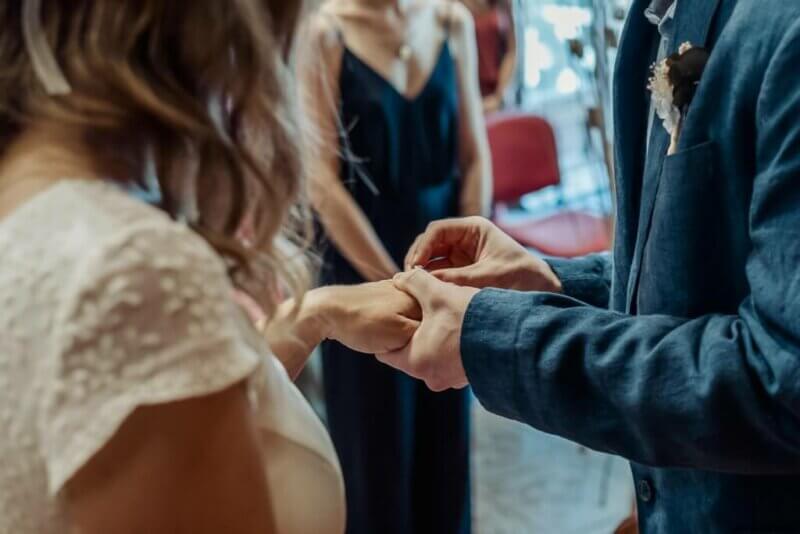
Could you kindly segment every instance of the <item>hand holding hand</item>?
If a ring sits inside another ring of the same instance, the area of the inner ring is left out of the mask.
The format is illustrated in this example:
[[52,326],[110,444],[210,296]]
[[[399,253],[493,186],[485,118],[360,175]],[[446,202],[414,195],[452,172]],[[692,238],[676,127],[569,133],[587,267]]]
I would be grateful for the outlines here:
[[397,275],[394,279],[395,286],[412,296],[419,302],[423,312],[422,321],[408,344],[399,350],[375,354],[380,361],[424,381],[431,390],[438,391],[453,388],[463,388],[469,384],[461,359],[460,340],[463,319],[470,301],[477,291],[473,288],[461,287],[441,281],[422,269],[415,270]]
[[391,281],[380,282],[349,286],[331,286],[314,289],[308,293],[298,310],[293,299],[283,302],[270,321],[263,321],[261,328],[271,348],[292,377],[296,377],[305,365],[314,348],[325,339],[334,339],[355,350],[371,354],[393,351],[405,346],[418,327],[421,314],[418,303],[407,294],[397,289]]
[[561,292],[561,283],[547,263],[533,255],[489,221],[480,217],[459,218],[434,222],[412,245],[405,259],[406,269],[418,266],[423,266],[441,280],[459,285],[481,288],[490,287],[528,291]]
[[418,303],[411,296],[395,287],[391,280],[350,286],[333,286],[316,290],[322,292],[316,297],[324,301],[321,316],[324,326],[324,336],[329,339],[334,339],[354,350],[370,354],[383,353],[396,350],[406,346],[419,325],[421,313]]

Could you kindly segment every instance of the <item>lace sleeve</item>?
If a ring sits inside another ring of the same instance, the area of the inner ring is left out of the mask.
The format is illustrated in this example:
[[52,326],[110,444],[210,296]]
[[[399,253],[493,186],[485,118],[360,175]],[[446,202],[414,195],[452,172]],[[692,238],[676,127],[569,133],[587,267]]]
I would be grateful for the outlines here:
[[65,291],[64,307],[57,322],[53,355],[45,381],[46,387],[39,421],[41,444],[47,466],[50,492],[54,494],[107,443],[129,415],[139,406],[163,403],[215,393],[246,379],[259,367],[260,357],[244,340],[239,320],[241,313],[235,306],[223,262],[197,235],[185,228],[160,224],[129,231],[86,261],[74,285]]

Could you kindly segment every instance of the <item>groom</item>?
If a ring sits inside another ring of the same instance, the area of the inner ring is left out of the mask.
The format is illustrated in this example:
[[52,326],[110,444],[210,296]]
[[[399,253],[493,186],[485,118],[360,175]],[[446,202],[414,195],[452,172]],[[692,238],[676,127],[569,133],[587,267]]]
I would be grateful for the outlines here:
[[[595,448],[630,458],[637,491],[640,528],[645,533],[800,532],[800,0],[675,0],[634,0],[619,52],[615,96],[618,225],[613,255],[543,262],[532,257],[491,224],[478,218],[434,223],[409,252],[407,266],[424,265],[438,257],[436,277],[418,268],[398,276],[395,284],[420,300],[425,318],[407,349],[378,358],[424,380],[436,390],[469,385],[488,410]],[[646,87],[651,64],[687,41],[712,52],[684,121],[676,153],[667,155],[671,137],[653,113]]]

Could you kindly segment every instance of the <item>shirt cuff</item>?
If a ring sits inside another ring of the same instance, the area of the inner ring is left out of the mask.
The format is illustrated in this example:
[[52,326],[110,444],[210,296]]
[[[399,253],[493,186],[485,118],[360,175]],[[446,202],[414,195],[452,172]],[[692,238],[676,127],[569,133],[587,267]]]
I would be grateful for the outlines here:
[[611,265],[609,256],[605,254],[597,254],[581,258],[571,259],[544,258],[561,282],[563,294],[567,296],[596,307],[608,308],[610,295],[611,275]]
[[469,305],[462,324],[461,343],[462,362],[468,379],[476,396],[484,407],[491,412],[510,418],[519,419],[520,415],[510,401],[518,378],[516,371],[516,337],[519,330],[519,324],[531,311],[526,298],[529,294],[512,291],[493,289],[485,289],[475,295]]

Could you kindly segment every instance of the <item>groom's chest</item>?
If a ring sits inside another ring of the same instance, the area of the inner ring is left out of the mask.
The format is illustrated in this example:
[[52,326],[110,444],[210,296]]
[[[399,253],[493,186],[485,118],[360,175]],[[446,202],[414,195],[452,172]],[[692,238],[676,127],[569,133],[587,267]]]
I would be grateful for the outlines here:
[[[686,115],[677,152],[668,156],[669,135],[657,118],[648,132],[649,94],[640,81],[647,78],[654,55],[636,65],[618,65],[616,85],[634,80],[635,87],[616,91],[618,228],[615,264],[619,271],[615,291],[615,307],[642,314],[661,313],[690,317],[702,314],[735,310],[748,288],[744,270],[748,249],[748,204],[756,171],[757,101],[765,67],[759,49],[764,47],[763,24],[769,20],[752,18],[760,0],[680,0],[670,53],[685,41],[711,49],[711,56]],[[657,48],[659,34],[645,28],[633,29],[650,38],[638,43],[639,50]],[[620,50],[620,61],[631,61],[635,54],[628,50]],[[633,48],[637,43],[623,40],[623,47]],[[629,116],[619,114],[628,106]]]

